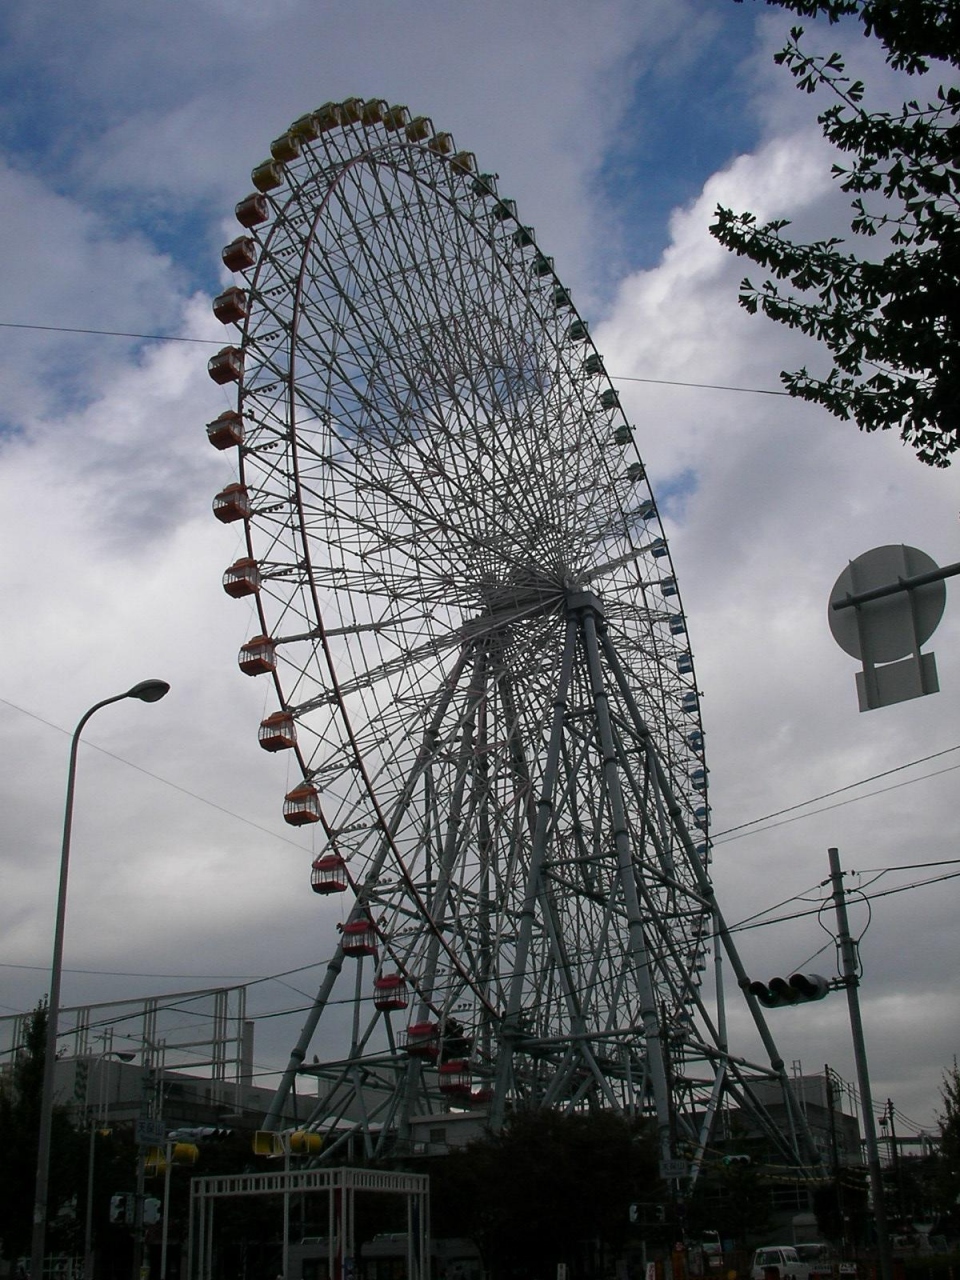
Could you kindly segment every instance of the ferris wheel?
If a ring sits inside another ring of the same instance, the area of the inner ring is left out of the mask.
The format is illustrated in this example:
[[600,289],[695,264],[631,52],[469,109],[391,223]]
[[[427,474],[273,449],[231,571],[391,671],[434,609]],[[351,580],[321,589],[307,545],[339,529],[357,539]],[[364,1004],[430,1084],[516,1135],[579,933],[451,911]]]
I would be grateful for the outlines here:
[[[244,232],[223,250],[224,264],[242,278],[215,299],[214,313],[241,336],[209,361],[213,379],[238,388],[237,402],[207,427],[211,444],[238,452],[239,476],[214,499],[216,517],[243,525],[245,552],[224,574],[224,590],[255,605],[257,629],[238,655],[243,672],[272,678],[279,706],[259,726],[263,749],[294,753],[299,779],[284,799],[285,820],[317,830],[311,885],[318,895],[345,894],[340,932],[323,940],[331,960],[267,1123],[273,1124],[298,1071],[320,1078],[310,1127],[329,1133],[328,1153],[359,1132],[370,1156],[417,1143],[421,1121],[443,1110],[481,1110],[495,1128],[516,1107],[599,1105],[656,1118],[664,1160],[676,1159],[677,1142],[702,1159],[712,1115],[727,1089],[771,1128],[751,1080],[782,1080],[782,1066],[750,1068],[726,1050],[717,935],[746,982],[712,895],[706,769],[694,664],[663,525],[615,387],[553,263],[496,182],[427,119],[381,101],[352,99],[303,115],[274,144],[236,211]],[[344,1026],[336,984],[346,988],[353,1018]],[[751,1004],[772,1063],[779,1061],[755,1003]],[[316,1036],[324,1058],[305,1065]],[[336,1002],[336,1035],[322,1030]]]

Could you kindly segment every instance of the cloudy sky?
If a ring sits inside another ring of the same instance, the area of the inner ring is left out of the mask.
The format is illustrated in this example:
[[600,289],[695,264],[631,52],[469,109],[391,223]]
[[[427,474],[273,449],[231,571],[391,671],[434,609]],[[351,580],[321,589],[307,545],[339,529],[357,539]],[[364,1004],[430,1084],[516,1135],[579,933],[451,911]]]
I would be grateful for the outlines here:
[[[728,0],[485,0],[468,6],[429,0],[272,0],[39,1],[5,7],[0,23],[0,206],[3,210],[0,358],[0,605],[7,655],[0,684],[1,1014],[31,1008],[46,989],[69,733],[87,706],[148,676],[168,679],[173,691],[155,707],[127,701],[99,713],[81,755],[63,1002],[77,1004],[279,974],[326,958],[331,910],[308,891],[312,841],[280,820],[289,766],[255,744],[271,691],[238,673],[234,655],[250,633],[250,613],[222,593],[219,576],[238,553],[236,535],[210,517],[210,497],[232,478],[231,462],[207,447],[203,425],[224,407],[223,393],[206,378],[206,346],[53,331],[58,327],[221,340],[208,300],[224,283],[218,249],[237,232],[232,205],[249,190],[249,171],[291,119],[329,99],[380,96],[430,116],[501,179],[592,325],[665,510],[703,696],[716,844],[714,874],[728,921],[789,916],[821,901],[831,845],[871,899],[853,911],[862,942],[864,1020],[877,1100],[890,1099],[918,1127],[933,1127],[941,1076],[960,1046],[960,1000],[956,988],[958,881],[938,879],[955,868],[960,686],[960,604],[955,591],[934,640],[941,694],[859,715],[852,660],[834,645],[825,621],[829,588],[849,560],[877,545],[909,543],[943,564],[959,560],[957,475],[925,469],[895,438],[866,436],[786,397],[675,384],[777,390],[777,370],[820,359],[798,339],[738,310],[735,286],[744,272],[706,233],[717,202],[793,220],[803,236],[840,231],[844,205],[832,186],[812,103],[772,61],[789,17]],[[737,934],[750,975],[763,978],[805,967],[836,973],[831,939],[811,914]],[[854,1076],[844,1000],[771,1015],[785,1061]],[[251,988],[263,1081],[294,1040],[315,969]],[[819,33],[819,45],[842,44],[886,101],[897,87],[857,29]]]

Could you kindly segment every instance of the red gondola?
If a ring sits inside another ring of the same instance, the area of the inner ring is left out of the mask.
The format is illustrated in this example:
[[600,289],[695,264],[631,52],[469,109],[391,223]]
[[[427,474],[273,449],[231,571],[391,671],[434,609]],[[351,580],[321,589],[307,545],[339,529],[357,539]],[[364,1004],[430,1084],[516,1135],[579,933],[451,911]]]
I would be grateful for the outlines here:
[[262,635],[254,637],[242,646],[238,655],[238,665],[243,673],[252,676],[272,673],[276,668],[276,642],[269,637]]
[[238,221],[245,227],[251,228],[268,220],[269,214],[269,206],[265,197],[259,193],[252,193],[239,202],[234,209]]
[[213,513],[218,520],[224,523],[228,523],[247,518],[253,513],[246,485],[235,483],[228,486],[216,495],[213,502]]
[[382,975],[375,980],[373,1001],[375,1008],[381,1011],[397,1011],[405,1009],[408,1005],[409,1000],[406,982],[402,975],[395,973]]
[[224,324],[239,323],[248,316],[248,300],[246,291],[238,286],[230,286],[216,297],[213,302],[212,307],[215,317]]
[[357,958],[376,955],[377,949],[377,935],[375,927],[369,919],[359,918],[350,921],[343,927],[342,940],[342,947],[345,955]]
[[243,355],[239,348],[232,346],[226,346],[208,360],[208,375],[219,385],[224,385],[231,382],[239,382],[243,373]]
[[435,1059],[439,1056],[439,1029],[437,1024],[429,1021],[409,1025],[407,1031],[405,1048],[408,1054],[412,1056]]
[[344,892],[348,886],[345,861],[339,854],[327,854],[315,859],[312,865],[311,878],[311,886],[314,892],[323,895]]
[[244,558],[237,561],[226,570],[223,576],[222,583],[224,591],[233,598],[240,598],[258,592],[261,584],[261,575],[256,560],[249,558]]
[[441,1064],[438,1069],[439,1089],[442,1094],[469,1097],[471,1089],[471,1074],[469,1063],[464,1060],[457,1060]]
[[261,723],[258,734],[259,745],[266,751],[273,752],[293,748],[296,743],[296,732],[294,718],[289,712],[279,711],[265,718]]
[[304,782],[285,796],[283,811],[284,821],[293,826],[300,826],[320,822],[319,794],[312,784]]
[[207,424],[207,432],[209,443],[219,450],[223,450],[242,445],[244,440],[244,430],[241,415],[235,410],[226,410],[215,419]]
[[257,258],[256,244],[252,237],[240,236],[223,248],[221,255],[223,263],[229,270],[237,272],[249,269],[255,265]]

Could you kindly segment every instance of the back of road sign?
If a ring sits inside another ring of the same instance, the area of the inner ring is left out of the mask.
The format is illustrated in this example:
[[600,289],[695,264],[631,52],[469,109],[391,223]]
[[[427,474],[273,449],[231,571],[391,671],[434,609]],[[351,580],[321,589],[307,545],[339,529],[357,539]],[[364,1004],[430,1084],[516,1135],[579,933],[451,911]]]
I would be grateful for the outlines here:
[[856,677],[861,712],[939,691],[934,654],[920,654],[920,648],[938,626],[945,607],[946,589],[942,580],[900,590],[838,610],[836,603],[882,588],[894,587],[901,581],[936,571],[938,566],[926,553],[909,546],[884,546],[870,550],[851,562],[838,578],[832,590],[828,610],[829,625],[834,638],[844,651],[862,660],[864,668]]

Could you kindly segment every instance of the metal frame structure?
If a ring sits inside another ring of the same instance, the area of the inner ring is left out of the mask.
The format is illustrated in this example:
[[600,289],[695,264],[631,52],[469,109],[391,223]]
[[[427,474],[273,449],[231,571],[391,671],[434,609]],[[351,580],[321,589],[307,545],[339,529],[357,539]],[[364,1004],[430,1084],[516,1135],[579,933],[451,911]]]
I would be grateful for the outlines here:
[[[97,1058],[96,1040],[108,1034],[111,1049],[129,1046],[136,1049],[145,1069],[190,1070],[209,1068],[212,1081],[242,1083],[250,1065],[245,1061],[246,985],[172,992],[160,995],[61,1008],[58,1035],[60,1057]],[[15,1055],[25,1042],[27,1026],[32,1014],[0,1015],[0,1058]]]
[[[719,939],[741,985],[747,981],[715,904],[709,873],[707,774],[693,661],[663,525],[617,395],[566,288],[495,180],[426,120],[380,100],[327,105],[295,122],[252,176],[259,190],[236,207],[247,234],[224,249],[224,261],[244,278],[218,297],[213,310],[242,334],[209,364],[217,382],[239,381],[238,401],[208,428],[216,447],[238,446],[239,478],[214,500],[221,521],[243,520],[247,555],[226,571],[225,590],[255,600],[260,632],[240,652],[242,670],[272,675],[281,710],[261,725],[261,745],[295,752],[304,780],[285,800],[288,821],[317,824],[320,857],[335,860],[352,897],[338,944],[265,1124],[273,1128],[298,1072],[320,1076],[320,1095],[308,1125],[327,1134],[327,1156],[358,1135],[369,1158],[409,1146],[411,1117],[453,1106],[482,1108],[495,1127],[517,1106],[606,1107],[655,1121],[667,1174],[697,1173],[721,1099],[732,1096],[794,1164],[811,1156],[780,1060],[755,1000],[749,1002],[771,1066],[749,1066],[727,1050]],[[304,1063],[345,963],[354,966],[349,1048],[310,1068]],[[751,1078],[780,1081],[794,1125],[781,1135],[751,1091]],[[712,991],[702,984],[715,951]]]
[[429,1275],[430,1241],[429,1210],[429,1177],[422,1175],[340,1167],[333,1168],[192,1178],[189,1210],[187,1280],[212,1280],[214,1273],[214,1208],[217,1200],[255,1196],[282,1195],[286,1203],[292,1193],[325,1193],[328,1199],[328,1275],[331,1280],[346,1280],[355,1274],[354,1204],[357,1193],[403,1194],[407,1203],[407,1280],[427,1280]]

